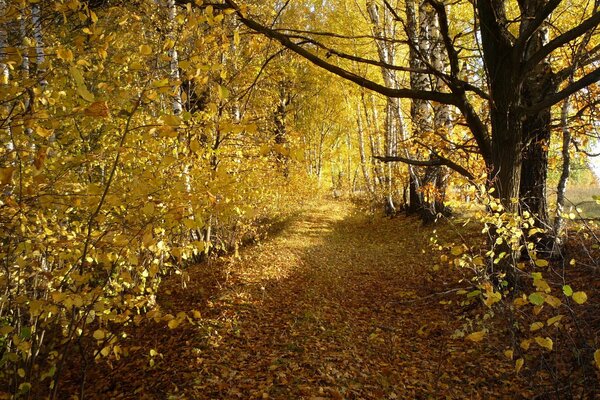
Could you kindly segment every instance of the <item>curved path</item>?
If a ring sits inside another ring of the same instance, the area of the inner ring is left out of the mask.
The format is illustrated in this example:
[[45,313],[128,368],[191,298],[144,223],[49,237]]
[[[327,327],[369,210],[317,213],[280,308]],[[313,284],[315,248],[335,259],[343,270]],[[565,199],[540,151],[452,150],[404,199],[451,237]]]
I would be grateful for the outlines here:
[[[331,202],[316,206],[295,219],[273,238],[243,250],[240,259],[191,269],[187,289],[181,289],[180,278],[167,282],[164,294],[159,297],[160,307],[174,315],[181,311],[200,310],[203,318],[173,330],[165,329],[163,324],[142,324],[130,336],[131,355],[112,365],[112,370],[93,371],[88,378],[87,396],[102,398],[173,399],[438,399],[520,398],[511,363],[503,358],[502,351],[485,342],[474,344],[461,339],[451,339],[452,333],[464,325],[447,271],[434,271],[435,256],[430,254],[428,244],[431,231],[416,220],[404,218],[374,220],[353,213],[353,207],[347,203]],[[150,357],[147,349],[155,349],[159,355]],[[149,358],[154,358],[154,367],[149,367]]]

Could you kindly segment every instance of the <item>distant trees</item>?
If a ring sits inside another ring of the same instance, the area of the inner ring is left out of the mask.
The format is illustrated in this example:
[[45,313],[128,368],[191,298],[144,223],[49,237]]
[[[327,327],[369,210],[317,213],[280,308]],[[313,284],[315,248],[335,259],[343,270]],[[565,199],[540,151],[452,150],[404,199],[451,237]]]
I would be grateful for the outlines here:
[[[334,54],[333,58],[324,57],[316,50],[299,42],[298,35],[291,36],[280,30],[273,29],[249,15],[235,0],[224,0],[224,4],[234,9],[241,22],[251,29],[275,40],[325,70],[390,98],[408,98],[417,103],[426,102],[455,107],[461,114],[461,120],[456,122],[467,126],[478,153],[487,168],[488,183],[507,210],[527,209],[536,215],[543,226],[548,224],[547,204],[544,200],[551,108],[574,93],[594,84],[600,77],[597,59],[600,53],[597,29],[600,19],[597,4],[583,4],[574,8],[561,0],[522,0],[514,3],[502,0],[460,2],[449,5],[437,0],[426,0],[419,6],[430,11],[440,33],[428,39],[436,57],[430,58],[431,51],[424,53],[413,41],[415,33],[410,31],[412,2],[391,4],[388,0],[366,3],[367,10],[385,9],[398,21],[407,27],[407,48],[413,55],[413,62],[408,66],[392,58],[380,57],[378,61],[324,47],[328,55]],[[383,85],[368,77],[359,75],[344,67],[343,61],[348,60],[380,67],[384,71],[408,71],[425,77],[436,85],[418,86],[415,78],[412,86],[396,86],[384,78]],[[396,156],[398,161],[416,165],[446,165],[469,178],[474,176],[460,166],[462,158],[455,156],[468,150],[457,145],[456,151],[438,153],[426,162]],[[588,51],[576,61],[563,56],[576,46],[584,46]],[[389,40],[374,32],[381,49]],[[577,77],[571,81],[565,80],[571,73]],[[569,7],[569,16],[563,12]],[[409,14],[400,12],[404,7]],[[386,161],[395,160],[388,155]]]

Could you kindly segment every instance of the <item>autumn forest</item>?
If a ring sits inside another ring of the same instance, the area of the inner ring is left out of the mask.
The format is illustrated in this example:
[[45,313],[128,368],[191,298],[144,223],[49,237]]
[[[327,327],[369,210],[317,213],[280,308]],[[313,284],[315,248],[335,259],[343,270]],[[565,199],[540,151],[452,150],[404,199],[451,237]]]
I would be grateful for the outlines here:
[[600,0],[0,0],[0,399],[596,399],[600,393]]

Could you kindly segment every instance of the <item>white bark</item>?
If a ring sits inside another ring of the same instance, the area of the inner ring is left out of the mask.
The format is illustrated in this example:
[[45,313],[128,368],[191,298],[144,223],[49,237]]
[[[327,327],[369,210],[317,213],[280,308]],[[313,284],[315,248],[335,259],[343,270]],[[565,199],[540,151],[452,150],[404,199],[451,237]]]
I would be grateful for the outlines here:
[[553,229],[554,229],[554,240],[552,254],[558,254],[562,247],[562,238],[561,240],[565,225],[565,220],[563,216],[565,205],[566,195],[566,188],[570,174],[570,166],[571,162],[569,150],[571,139],[571,135],[568,123],[568,118],[570,107],[570,98],[567,98],[564,102],[561,111],[561,121],[563,138],[562,139],[562,170],[557,187],[556,204],[557,206]]
[[[174,44],[168,52],[170,59],[170,78],[176,82],[174,86],[173,92],[172,109],[174,114],[177,115],[181,114],[183,110],[180,80],[178,53],[176,46]],[[177,11],[176,7],[175,0],[166,0],[166,4],[168,13],[168,38],[175,43],[176,40],[175,32]]]
[[33,37],[35,44],[37,76],[42,86],[46,86],[47,82],[43,76],[44,70],[43,66],[45,62],[45,53],[43,41],[43,36],[41,16],[41,9],[39,3],[34,3],[31,7],[31,18],[33,30]]
[[[6,85],[9,81],[10,77],[8,65],[3,61],[6,56],[6,49],[8,46],[8,35],[7,31],[6,26],[0,24],[0,84]],[[4,13],[6,10],[6,0],[0,0],[0,9]]]
[[372,195],[374,194],[374,190],[371,179],[370,174],[369,168],[367,162],[365,151],[364,140],[364,127],[362,121],[361,110],[360,103],[357,103],[357,107],[356,116],[357,120],[358,140],[358,144],[362,170],[364,179],[368,192]]

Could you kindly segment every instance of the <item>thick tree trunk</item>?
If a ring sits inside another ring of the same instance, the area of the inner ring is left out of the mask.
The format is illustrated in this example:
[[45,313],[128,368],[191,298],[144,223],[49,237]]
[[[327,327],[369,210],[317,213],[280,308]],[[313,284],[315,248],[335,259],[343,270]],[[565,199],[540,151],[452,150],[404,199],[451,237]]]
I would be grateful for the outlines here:
[[[406,24],[407,34],[410,41],[409,63],[412,70],[426,70],[426,64],[424,60],[428,61],[431,48],[431,16],[424,1],[420,1],[417,14],[417,5],[415,0],[406,0]],[[426,203],[423,191],[430,171],[426,171],[421,178],[417,167],[409,165],[409,205],[407,209],[408,214],[419,213],[426,222],[435,214]],[[431,107],[426,100],[412,99],[411,104],[412,136],[416,137],[424,135],[433,130]],[[428,75],[420,72],[410,72],[410,85],[413,90],[427,90],[431,89],[430,81]],[[414,153],[406,158],[420,159],[419,153]]]
[[[546,192],[548,161],[548,151],[551,135],[551,111],[549,107],[536,113],[526,115],[523,122],[524,146],[520,188],[520,198],[522,209],[530,212],[536,218],[538,227],[543,228],[550,228],[550,223],[547,208]],[[557,87],[550,62],[546,59],[536,66],[528,75],[524,81],[521,94],[525,107],[539,102],[548,96],[556,93]],[[528,0],[520,3],[521,10],[524,20],[521,26],[521,33],[528,29],[530,21],[534,20],[536,14],[546,4],[547,0]],[[524,53],[527,58],[539,51],[548,41],[546,27],[542,24],[528,41]],[[540,235],[536,240],[542,240]]]

